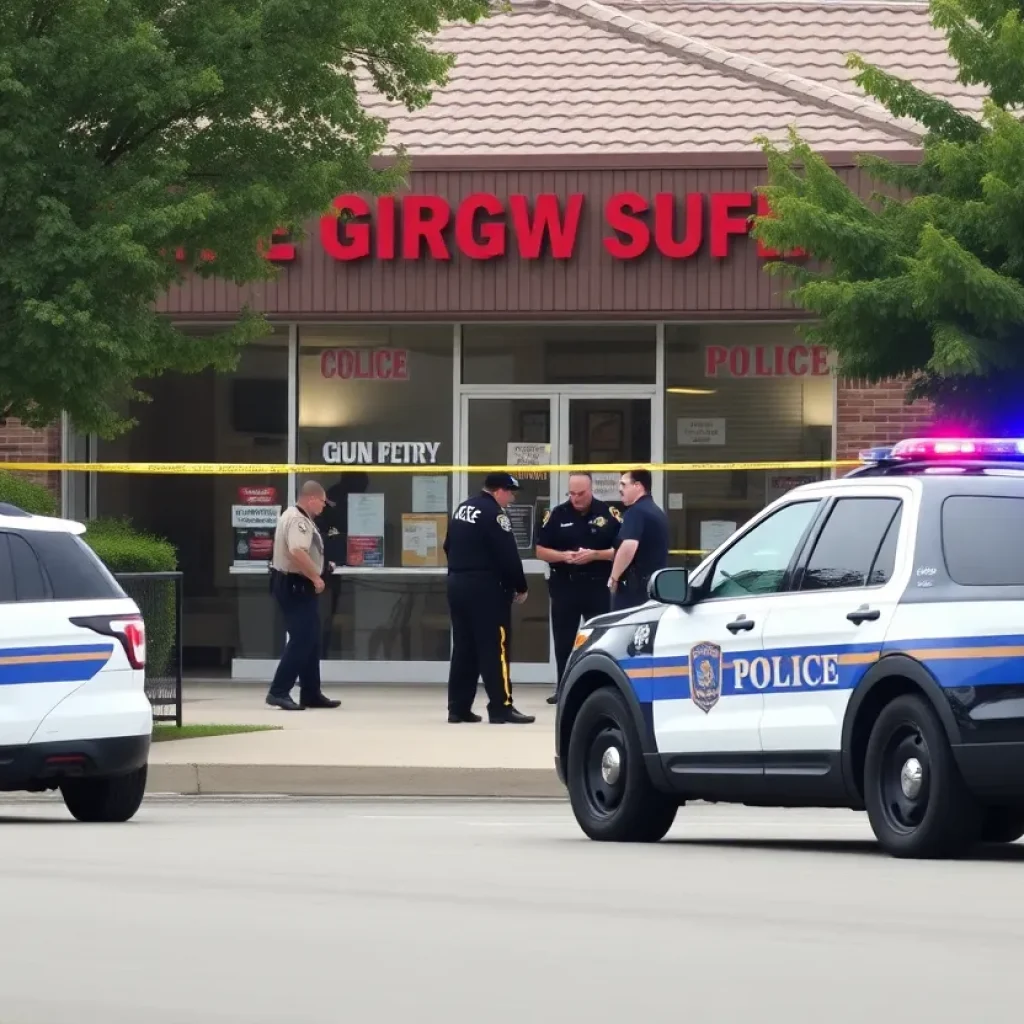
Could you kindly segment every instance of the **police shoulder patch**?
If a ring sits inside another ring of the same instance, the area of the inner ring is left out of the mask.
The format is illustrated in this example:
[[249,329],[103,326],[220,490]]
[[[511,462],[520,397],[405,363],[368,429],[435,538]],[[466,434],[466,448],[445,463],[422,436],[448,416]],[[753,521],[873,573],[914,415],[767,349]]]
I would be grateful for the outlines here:
[[546,526],[551,516],[551,510],[549,509],[544,512],[542,522],[542,526]]
[[307,533],[309,528],[308,523],[305,519],[299,518],[296,523],[298,530],[302,533]]
[[621,512],[615,507],[611,505],[610,510],[611,515],[620,523],[624,522]]
[[505,532],[512,532],[512,525],[509,518],[506,514],[502,513],[497,516],[498,523]]

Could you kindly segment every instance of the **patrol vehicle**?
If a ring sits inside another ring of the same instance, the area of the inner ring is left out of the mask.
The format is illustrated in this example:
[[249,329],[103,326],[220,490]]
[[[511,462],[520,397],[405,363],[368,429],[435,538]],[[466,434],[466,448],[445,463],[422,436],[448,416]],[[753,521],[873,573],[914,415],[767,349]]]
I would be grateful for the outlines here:
[[144,797],[153,720],[151,706],[144,688],[147,631],[139,609],[82,539],[83,525],[55,518],[33,516],[12,505],[0,504],[0,791],[43,791],[59,789],[68,810],[78,821],[123,823],[135,815]]
[[922,438],[862,453],[862,465],[840,478],[800,486],[767,506],[692,571],[668,567],[651,578],[648,604],[585,622],[565,671],[556,717],[556,767],[582,831],[595,840],[658,842],[669,831],[680,807],[693,800],[776,807],[840,807],[865,810],[880,847],[897,857],[961,856],[978,842],[1013,842],[1024,834],[1024,440]]

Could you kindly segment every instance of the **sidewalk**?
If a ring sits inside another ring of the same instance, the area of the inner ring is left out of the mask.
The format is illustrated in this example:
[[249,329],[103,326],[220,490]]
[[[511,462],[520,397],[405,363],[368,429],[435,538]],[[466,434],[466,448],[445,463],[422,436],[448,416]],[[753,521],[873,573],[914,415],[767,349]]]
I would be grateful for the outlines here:
[[152,746],[148,791],[153,793],[353,796],[494,797],[565,798],[565,792],[554,771],[554,708],[546,704],[547,687],[518,687],[516,705],[538,719],[532,726],[490,726],[486,720],[486,699],[481,689],[474,709],[485,716],[480,724],[448,725],[444,687],[329,686],[324,690],[342,701],[341,708],[288,713],[264,705],[265,687],[258,685],[217,685],[186,683],[183,711],[184,724],[249,724],[282,726],[276,731],[159,742]]

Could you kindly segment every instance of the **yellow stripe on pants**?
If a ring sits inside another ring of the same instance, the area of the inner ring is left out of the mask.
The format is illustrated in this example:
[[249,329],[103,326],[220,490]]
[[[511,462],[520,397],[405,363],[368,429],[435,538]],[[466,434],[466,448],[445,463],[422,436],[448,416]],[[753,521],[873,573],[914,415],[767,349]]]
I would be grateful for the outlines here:
[[512,702],[511,696],[509,672],[506,650],[506,632],[504,627],[499,627],[500,639],[500,658],[505,696],[505,706],[511,706]]

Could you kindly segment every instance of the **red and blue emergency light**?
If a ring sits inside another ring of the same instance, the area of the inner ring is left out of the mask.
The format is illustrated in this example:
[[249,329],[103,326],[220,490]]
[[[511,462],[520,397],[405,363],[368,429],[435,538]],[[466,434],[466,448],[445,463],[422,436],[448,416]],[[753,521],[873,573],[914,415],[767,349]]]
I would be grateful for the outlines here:
[[974,438],[916,438],[903,440],[890,447],[873,448],[860,452],[860,461],[866,463],[879,463],[909,461],[940,461],[945,458],[958,461],[996,461],[1006,459],[1024,461],[1024,439]]

